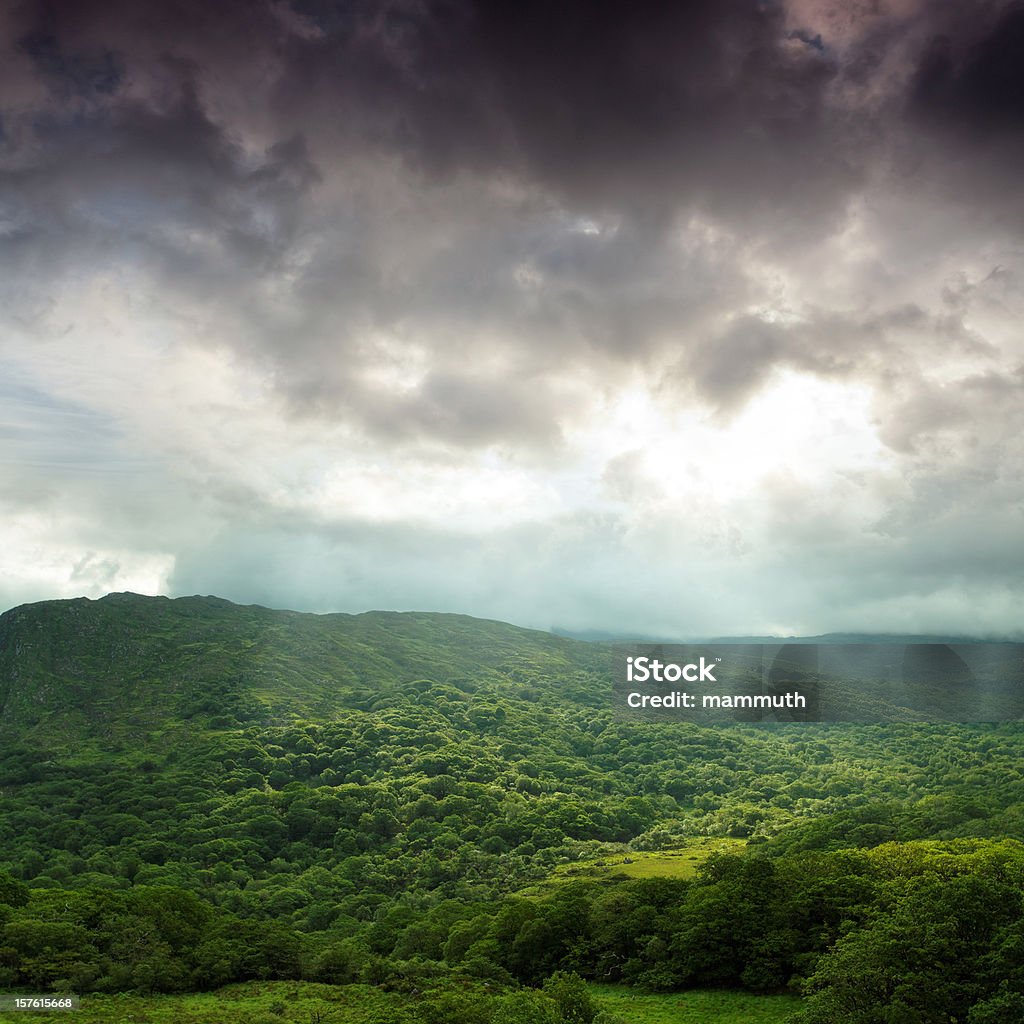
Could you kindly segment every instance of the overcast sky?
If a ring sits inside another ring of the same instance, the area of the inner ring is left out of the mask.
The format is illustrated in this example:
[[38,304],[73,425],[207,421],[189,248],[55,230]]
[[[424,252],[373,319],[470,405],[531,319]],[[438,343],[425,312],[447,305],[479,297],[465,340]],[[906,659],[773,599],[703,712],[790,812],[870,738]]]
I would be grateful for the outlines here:
[[182,0],[0,4],[0,605],[121,590],[177,595],[198,593],[309,611],[385,608],[457,611],[529,625],[678,636],[871,630],[1021,635],[1024,607],[1024,12],[1020,4],[905,0],[473,3],[462,0]]

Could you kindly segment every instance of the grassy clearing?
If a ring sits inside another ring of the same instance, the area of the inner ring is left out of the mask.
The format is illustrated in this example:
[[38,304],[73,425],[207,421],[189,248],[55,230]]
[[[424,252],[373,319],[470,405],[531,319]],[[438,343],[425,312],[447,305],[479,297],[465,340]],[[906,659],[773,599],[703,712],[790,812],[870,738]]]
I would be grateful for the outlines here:
[[715,837],[696,837],[682,846],[651,852],[631,852],[622,847],[595,857],[559,865],[545,882],[531,887],[530,892],[549,891],[554,885],[577,879],[606,880],[623,876],[631,878],[692,878],[701,864],[714,853],[740,853],[745,845],[746,840]]
[[782,1024],[799,1006],[800,1000],[793,996],[758,996],[745,993],[726,991],[692,991],[668,994],[643,994],[622,986],[593,985],[590,992],[599,1000],[601,1007],[615,1013],[629,1024]]

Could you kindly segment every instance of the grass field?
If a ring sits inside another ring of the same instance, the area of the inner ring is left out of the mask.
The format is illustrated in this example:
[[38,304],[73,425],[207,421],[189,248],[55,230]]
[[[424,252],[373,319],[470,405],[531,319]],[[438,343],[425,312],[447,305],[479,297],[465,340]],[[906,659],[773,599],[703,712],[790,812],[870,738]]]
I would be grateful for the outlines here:
[[575,879],[609,879],[625,875],[630,878],[688,878],[694,876],[701,863],[714,853],[740,853],[745,846],[746,840],[715,837],[696,837],[682,846],[651,852],[631,852],[619,850],[595,857],[559,865],[545,882],[531,887],[530,891],[540,891],[562,882]]
[[[364,985],[335,986],[285,982],[256,982],[229,986],[214,993],[173,996],[88,995],[82,998],[79,1011],[50,1012],[0,1012],[0,1022],[15,1024],[44,1019],[72,1024],[407,1024],[418,1019],[412,1012],[416,1001]],[[643,994],[623,986],[595,985],[589,987],[602,1009],[611,1011],[630,1024],[781,1024],[799,1005],[798,998],[786,996],[761,996],[721,991],[698,991],[661,995]]]
[[83,995],[79,1011],[43,1012],[0,1012],[0,1022],[14,1024],[45,1020],[61,1024],[318,1024],[386,1024],[410,1019],[400,1011],[404,1001],[401,997],[370,986],[355,985],[339,986],[285,982],[256,982],[229,986],[214,993],[153,996],[113,995]]
[[761,996],[729,991],[695,991],[658,995],[638,993],[626,987],[594,985],[589,988],[602,1007],[616,1014],[629,1024],[780,1024],[799,1007],[800,1000],[793,996]]

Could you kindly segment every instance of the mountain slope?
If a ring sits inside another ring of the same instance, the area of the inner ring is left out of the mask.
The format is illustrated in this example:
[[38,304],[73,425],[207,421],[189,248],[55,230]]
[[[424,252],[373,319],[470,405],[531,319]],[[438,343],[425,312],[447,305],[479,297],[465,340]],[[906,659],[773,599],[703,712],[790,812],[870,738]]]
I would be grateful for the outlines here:
[[557,679],[585,702],[592,673],[604,676],[604,691],[611,663],[609,650],[506,624],[459,615],[381,612],[317,615],[238,605],[213,597],[165,598],[113,593],[99,600],[76,599],[20,606],[0,616],[0,725],[23,736],[29,731],[74,742],[126,732],[135,738],[205,716],[222,726],[332,715],[342,708],[369,707],[383,692],[421,680],[452,684],[468,691],[500,684],[513,693],[533,685],[551,686]]
[[[238,606],[213,598],[162,599],[113,594],[99,601],[44,602],[0,615],[0,985],[83,991],[172,991],[274,977],[424,986],[457,970],[472,978],[540,982],[560,965],[605,978],[631,960],[639,976],[665,987],[702,983],[779,987],[792,975],[797,956],[824,950],[825,932],[801,916],[826,890],[840,901],[831,929],[864,886],[855,876],[850,891],[806,870],[825,849],[848,875],[850,848],[931,837],[968,840],[964,855],[1002,856],[986,837],[1024,837],[1024,732],[1019,725],[828,725],[627,720],[613,710],[611,649],[463,616],[383,613],[317,616]],[[664,850],[693,859],[696,836],[728,837],[773,856],[711,862],[685,920],[678,915],[689,881],[580,877],[581,862],[623,861],[635,851]],[[930,678],[945,664],[924,648],[924,660],[905,667]],[[756,946],[764,971],[736,976]],[[700,966],[708,949],[720,951],[713,970]],[[740,923],[722,922],[722,908],[736,908]],[[721,934],[749,943],[739,956]],[[772,959],[796,935],[788,960]],[[791,850],[812,860],[782,864]],[[455,1020],[443,1007],[428,1020]],[[777,895],[786,907],[761,911]]]

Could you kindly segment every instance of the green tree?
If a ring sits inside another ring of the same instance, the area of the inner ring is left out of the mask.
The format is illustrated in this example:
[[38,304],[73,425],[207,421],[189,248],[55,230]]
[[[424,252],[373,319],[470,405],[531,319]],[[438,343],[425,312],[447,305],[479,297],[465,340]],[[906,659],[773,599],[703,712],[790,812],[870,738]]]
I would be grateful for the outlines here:
[[558,1003],[548,995],[531,990],[523,990],[498,997],[494,1002],[490,1024],[558,1024],[562,1020]]
[[558,1008],[559,1019],[562,1024],[592,1024],[598,1008],[591,997],[584,981],[578,974],[558,971],[543,983],[543,993],[554,1001]]

